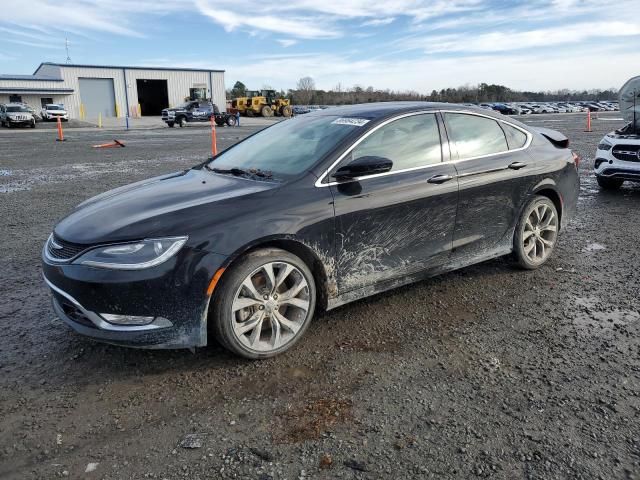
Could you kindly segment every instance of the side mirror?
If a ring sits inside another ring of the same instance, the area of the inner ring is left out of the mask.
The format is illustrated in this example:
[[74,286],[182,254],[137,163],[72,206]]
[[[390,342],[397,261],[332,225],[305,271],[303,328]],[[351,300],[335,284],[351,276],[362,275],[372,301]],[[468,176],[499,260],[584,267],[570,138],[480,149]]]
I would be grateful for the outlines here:
[[339,168],[332,176],[339,180],[356,178],[362,176],[372,175],[387,172],[391,170],[393,163],[390,159],[384,157],[374,156],[365,156],[354,159],[346,165]]

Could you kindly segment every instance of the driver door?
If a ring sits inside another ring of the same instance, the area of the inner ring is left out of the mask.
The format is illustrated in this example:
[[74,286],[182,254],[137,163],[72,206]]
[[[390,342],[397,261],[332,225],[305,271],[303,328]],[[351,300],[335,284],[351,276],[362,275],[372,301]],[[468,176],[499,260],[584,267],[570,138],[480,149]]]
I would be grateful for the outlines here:
[[[330,175],[353,160],[367,156],[375,156],[389,159],[394,163],[390,171],[341,182],[331,175],[330,187],[334,197],[336,221],[336,245],[338,289],[342,293],[437,267],[446,262],[451,251],[458,199],[458,182],[455,167],[450,163],[443,163],[442,130],[441,122],[435,113],[420,113],[401,117],[378,128],[359,141],[339,164],[332,169]],[[449,160],[448,148],[445,159]]]

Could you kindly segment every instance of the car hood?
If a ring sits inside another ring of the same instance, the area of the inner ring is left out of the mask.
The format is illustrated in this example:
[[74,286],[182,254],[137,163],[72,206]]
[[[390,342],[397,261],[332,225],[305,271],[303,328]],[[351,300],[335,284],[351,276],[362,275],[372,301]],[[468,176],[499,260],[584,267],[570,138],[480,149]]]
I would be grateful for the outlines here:
[[155,236],[168,236],[187,235],[191,233],[183,230],[190,224],[188,219],[192,216],[200,223],[204,214],[213,221],[216,210],[212,204],[250,195],[275,188],[279,184],[263,181],[254,181],[226,175],[220,175],[198,169],[193,169],[144,180],[109,191],[85,201],[56,225],[54,232],[60,239],[79,244],[92,244],[133,240]]

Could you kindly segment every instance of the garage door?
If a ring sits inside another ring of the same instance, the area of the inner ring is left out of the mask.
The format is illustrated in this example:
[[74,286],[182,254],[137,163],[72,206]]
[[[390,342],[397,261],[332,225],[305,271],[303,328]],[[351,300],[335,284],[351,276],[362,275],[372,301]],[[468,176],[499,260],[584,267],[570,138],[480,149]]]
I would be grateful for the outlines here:
[[109,78],[79,78],[79,85],[81,102],[84,107],[85,117],[88,119],[95,119],[101,113],[103,117],[112,117],[116,115],[115,104],[115,96],[113,79]]

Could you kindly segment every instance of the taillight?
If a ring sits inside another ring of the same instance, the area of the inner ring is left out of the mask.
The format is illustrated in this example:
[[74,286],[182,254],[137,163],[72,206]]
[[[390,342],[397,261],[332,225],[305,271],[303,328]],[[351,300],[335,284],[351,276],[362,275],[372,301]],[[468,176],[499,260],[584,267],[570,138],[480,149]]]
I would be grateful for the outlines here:
[[580,162],[581,158],[580,157],[576,152],[572,151],[573,162],[576,168],[577,169],[578,169]]

